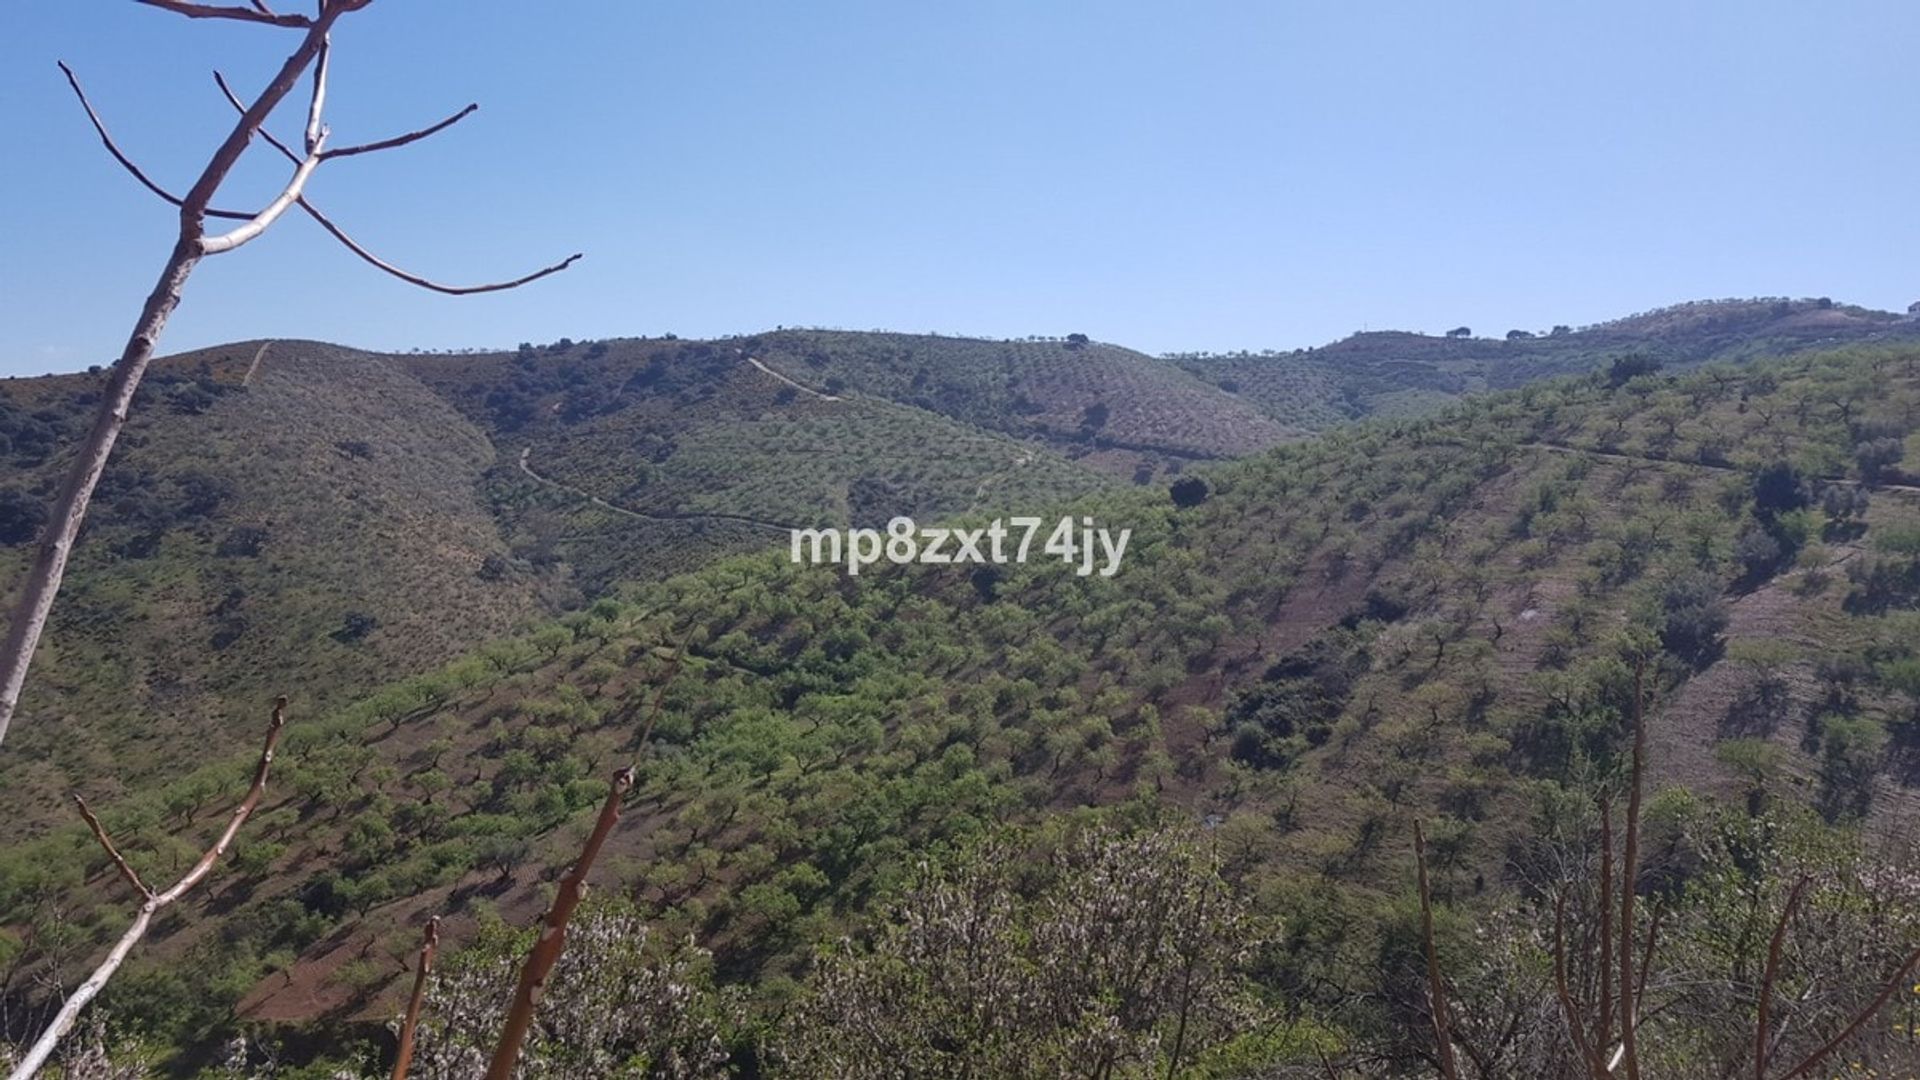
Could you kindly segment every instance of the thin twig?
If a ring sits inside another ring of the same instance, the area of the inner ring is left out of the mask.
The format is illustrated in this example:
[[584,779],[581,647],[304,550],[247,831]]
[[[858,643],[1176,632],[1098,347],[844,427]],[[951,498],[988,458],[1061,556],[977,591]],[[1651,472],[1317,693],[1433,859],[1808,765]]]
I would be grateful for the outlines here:
[[[85,93],[72,69],[63,61],[57,61],[59,66],[108,152],[123,168],[152,193],[177,208],[183,205],[182,199],[172,194],[150,178],[119,148],[107,130],[103,121]],[[208,216],[240,220],[249,219],[255,215],[231,211],[207,209]]]
[[478,103],[470,103],[458,112],[428,127],[379,141],[327,150],[322,156],[327,159],[343,158],[402,147],[429,137],[459,122],[479,109]]
[[[473,295],[517,288],[564,270],[583,257],[583,253],[575,253],[564,260],[513,280],[469,286],[446,285],[410,272],[381,258],[356,241],[302,195],[296,203],[304,212],[352,253],[377,269],[415,286],[448,295]],[[470,105],[467,110],[428,129],[387,142],[393,145],[402,145],[445,128],[477,108]],[[258,132],[262,138],[296,165],[303,159],[290,147],[263,127]],[[213,78],[230,104],[237,108],[244,107],[220,72],[216,71]],[[369,144],[364,147],[346,149],[358,152],[386,147],[379,144]],[[335,151],[323,150],[320,156],[323,160],[342,155]]]
[[1808,1074],[1850,1038],[1881,1009],[1897,990],[1905,985],[1909,973],[1920,961],[1920,949],[1916,949],[1891,976],[1878,995],[1861,1010],[1845,1028],[1778,1080],[1795,1080]]
[[1639,830],[1643,787],[1645,740],[1645,702],[1644,683],[1645,659],[1636,661],[1634,679],[1633,734],[1629,780],[1630,785],[1622,855],[1619,939],[1619,1014],[1622,1052],[1627,1080],[1640,1080],[1637,1047],[1633,961],[1634,909],[1637,896]]
[[137,2],[192,18],[212,18],[237,20],[297,29],[309,28],[314,24],[310,18],[300,15],[280,15],[267,11],[264,4],[254,3],[252,9],[185,2],[181,0],[137,0]]
[[1582,1059],[1587,1065],[1589,1077],[1596,1078],[1603,1075],[1597,1053],[1588,1042],[1568,987],[1565,941],[1565,922],[1566,894],[1563,888],[1555,898],[1554,969],[1556,995],[1567,1024],[1570,1037]]
[[73,797],[80,814],[99,843],[116,866],[121,876],[144,897],[152,897],[152,891],[139,877],[137,873],[119,852],[82,796],[76,792]]

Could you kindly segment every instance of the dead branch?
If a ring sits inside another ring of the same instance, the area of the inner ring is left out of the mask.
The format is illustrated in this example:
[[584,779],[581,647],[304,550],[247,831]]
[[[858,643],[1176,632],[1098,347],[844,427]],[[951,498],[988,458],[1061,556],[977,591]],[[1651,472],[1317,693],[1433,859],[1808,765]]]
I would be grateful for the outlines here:
[[312,19],[301,15],[277,15],[268,10],[264,4],[256,2],[249,8],[222,6],[183,2],[179,0],[138,0],[138,2],[191,18],[230,19],[271,25],[288,28],[309,28],[314,25]]
[[286,187],[269,205],[248,221],[225,234],[202,238],[200,242],[201,251],[208,255],[225,253],[236,249],[258,237],[288,209],[301,199],[305,185],[322,159],[315,155],[310,156],[297,167]]
[[330,64],[330,37],[323,35],[319,52],[314,63],[312,89],[304,137],[306,152],[309,157],[317,157],[324,137],[322,117],[325,103]]
[[430,126],[387,139],[369,143],[327,150],[322,156],[328,160],[399,148],[429,137],[454,125],[479,109],[478,103],[470,103],[458,112]]
[[143,896],[152,897],[152,891],[140,878],[137,873],[119,852],[83,798],[76,792],[73,797],[80,814],[98,842],[115,865],[123,878]]
[[1900,988],[1905,985],[1910,972],[1920,963],[1920,949],[1916,949],[1892,974],[1879,993],[1851,1021],[1844,1029],[1777,1080],[1795,1080],[1808,1075],[1825,1059],[1835,1052],[1877,1013]]
[[564,950],[566,926],[585,894],[587,876],[603,844],[619,820],[623,799],[634,787],[640,756],[645,750],[664,703],[667,688],[676,677],[692,634],[691,627],[662,677],[632,763],[615,774],[609,792],[580,855],[561,882],[553,904],[542,920],[542,928],[521,970],[510,1009],[486,1075],[487,1080],[512,1080],[547,980]]
[[110,456],[166,322],[179,303],[185,284],[203,256],[204,224],[212,198],[265,119],[293,87],[319,50],[322,36],[341,10],[329,4],[257,99],[248,107],[179,205],[180,228],[177,241],[103,390],[94,423],[78,450],[56,498],[34,562],[27,574],[9,621],[4,648],[0,650],[0,741],[16,710],[34,652],[43,633],[94,490]]
[[131,924],[106,957],[64,1002],[55,1017],[9,1075],[9,1080],[29,1080],[41,1069],[89,1003],[99,994],[149,928],[155,915],[185,894],[207,876],[261,801],[275,752],[285,721],[286,697],[277,698],[251,786],[230,816],[226,826],[185,875],[163,892],[155,893],[147,889],[124,861],[94,816],[83,808],[83,815],[110,856],[122,869],[123,875],[140,889],[144,898]]
[[1600,802],[1601,851],[1599,959],[1597,965],[1599,972],[1599,1005],[1594,1044],[1598,1053],[1604,1054],[1611,1042],[1614,1007],[1612,980],[1613,961],[1612,944],[1612,921],[1613,917],[1612,804],[1610,797],[1603,797]]
[[1422,919],[1421,925],[1428,977],[1430,1009],[1440,1068],[1444,1080],[1459,1080],[1448,1028],[1446,997],[1438,960],[1433,928],[1431,892],[1428,875],[1423,826],[1417,818],[1414,823],[1415,847],[1418,875],[1419,896]]
[[[560,262],[508,281],[468,286],[447,285],[407,271],[383,259],[360,244],[303,196],[295,201],[311,218],[351,252],[375,268],[415,286],[448,295],[471,295],[513,289],[562,271],[584,256],[577,252]],[[323,150],[319,156],[322,160],[405,145],[445,129],[477,109],[478,105],[470,105],[460,113],[429,128],[380,143],[335,150]],[[257,134],[290,161],[298,165],[302,160],[301,156],[263,127]],[[214,74],[216,83],[228,101],[238,110],[244,107],[220,72]]]
[[1590,1077],[1597,1078],[1605,1076],[1597,1053],[1587,1039],[1568,986],[1565,929],[1566,894],[1564,888],[1556,897],[1553,959],[1556,997],[1560,1005],[1571,1040],[1587,1068]]
[[622,800],[634,784],[634,771],[630,766],[617,773],[578,860],[561,881],[555,900],[543,919],[540,933],[522,968],[500,1039],[487,1071],[487,1080],[513,1080],[519,1057],[550,974],[564,950],[567,923],[586,893],[586,878],[600,850],[619,819]]
[[1754,1080],[1765,1080],[1766,1065],[1769,1055],[1770,1011],[1775,983],[1789,925],[1809,880],[1804,874],[1790,890],[1770,942],[1759,993],[1757,1017],[1754,1040]]
[[[182,206],[183,200],[167,191],[146,175],[115,143],[71,68],[63,61],[56,61],[109,154],[138,181],[150,191],[176,208]],[[249,219],[255,215],[223,210],[207,209],[208,216],[242,220]]]
[[429,919],[424,931],[424,939],[416,963],[415,978],[403,1024],[399,1033],[394,1068],[390,1080],[406,1080],[411,1063],[419,1018],[422,1010],[426,985],[433,965],[438,938],[438,920],[437,916]]
[[1612,1039],[1612,1025],[1614,1014],[1613,985],[1612,921],[1613,917],[1612,802],[1608,796],[1600,800],[1601,851],[1599,959],[1597,965],[1600,983],[1598,1016],[1594,1041],[1597,1052],[1604,1055]]
[[1619,1013],[1622,1052],[1627,1080],[1641,1080],[1637,1058],[1634,965],[1634,910],[1637,893],[1639,832],[1643,784],[1645,732],[1644,658],[1636,661],[1634,681],[1633,738],[1629,779],[1629,795],[1622,857],[1619,938]]

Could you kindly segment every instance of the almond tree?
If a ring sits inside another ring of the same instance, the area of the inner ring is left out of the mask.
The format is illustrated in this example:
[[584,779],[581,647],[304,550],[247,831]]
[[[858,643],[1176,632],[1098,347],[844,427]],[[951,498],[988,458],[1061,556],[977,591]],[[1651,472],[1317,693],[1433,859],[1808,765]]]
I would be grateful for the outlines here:
[[[384,272],[419,287],[446,294],[462,295],[511,289],[566,269],[579,255],[510,281],[468,286],[445,285],[404,270],[380,258],[352,238],[309,200],[305,190],[317,169],[328,161],[406,146],[452,126],[477,109],[472,104],[438,123],[398,136],[356,145],[332,146],[324,120],[331,32],[343,17],[368,7],[374,0],[317,0],[315,15],[277,13],[262,0],[244,6],[193,3],[182,0],[136,0],[143,4],[190,18],[231,20],[298,32],[298,43],[266,86],[248,102],[235,95],[222,77],[218,84],[239,112],[236,122],[183,196],[150,178],[114,141],[71,68],[59,65],[108,153],[140,184],[179,211],[177,239],[105,384],[96,418],[82,442],[56,498],[35,559],[20,588],[0,654],[0,740],[4,740],[94,490],[107,463],[168,318],[179,303],[188,279],[203,258],[233,252],[261,235],[289,210],[297,207],[361,259]],[[235,211],[214,206],[216,194],[257,135],[293,162],[292,172],[280,194],[258,211]],[[275,137],[263,126],[304,77],[311,82],[304,127],[295,149]],[[214,219],[237,222],[229,231],[209,234],[208,223]]]

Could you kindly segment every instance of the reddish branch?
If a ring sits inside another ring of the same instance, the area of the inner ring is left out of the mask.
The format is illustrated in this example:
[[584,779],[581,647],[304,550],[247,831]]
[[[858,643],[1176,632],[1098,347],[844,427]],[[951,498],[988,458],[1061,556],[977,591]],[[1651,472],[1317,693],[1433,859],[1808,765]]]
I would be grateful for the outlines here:
[[462,120],[479,109],[478,103],[470,103],[458,112],[430,126],[398,136],[374,142],[327,150],[321,157],[328,160],[399,148],[432,136]]
[[1864,1007],[1845,1028],[1777,1080],[1795,1080],[1808,1075],[1825,1059],[1834,1053],[1876,1014],[1906,982],[1910,973],[1920,962],[1920,949],[1916,949],[1892,974],[1875,998]]
[[1634,933],[1634,911],[1637,892],[1639,831],[1643,784],[1645,737],[1644,659],[1636,662],[1634,680],[1633,731],[1626,829],[1622,858],[1619,939],[1619,1015],[1626,1080],[1641,1080],[1637,1058],[1633,937]]
[[1791,888],[1771,939],[1759,993],[1754,1042],[1754,1080],[1765,1080],[1765,1073],[1769,1052],[1770,1014],[1772,997],[1789,925],[1809,880],[1803,875]]
[[1562,1010],[1571,1040],[1587,1067],[1589,1076],[1597,1080],[1605,1075],[1597,1050],[1588,1041],[1575,1004],[1568,986],[1565,926],[1566,893],[1562,891],[1556,898],[1554,941],[1554,973],[1556,997]]
[[424,931],[424,940],[417,959],[415,977],[404,1020],[399,1035],[394,1068],[390,1080],[405,1080],[411,1065],[418,1022],[423,1006],[426,984],[432,969],[438,940],[438,916],[429,919]]
[[512,1080],[547,982],[564,949],[567,924],[584,897],[587,877],[602,847],[619,820],[623,800],[635,784],[639,755],[643,753],[662,709],[666,691],[677,674],[692,631],[668,664],[656,693],[636,751],[635,761],[615,774],[609,792],[577,861],[563,878],[551,908],[543,918],[539,934],[521,970],[510,1008],[486,1075],[487,1080]]
[[1427,971],[1430,1007],[1440,1069],[1444,1080],[1459,1080],[1448,1026],[1446,997],[1438,960],[1433,925],[1431,894],[1427,866],[1423,826],[1417,818],[1414,827],[1422,933]]
[[92,812],[80,803],[83,818],[126,880],[142,893],[143,901],[133,921],[103,961],[65,1001],[55,1017],[10,1075],[10,1080],[29,1080],[46,1063],[58,1044],[144,936],[158,912],[182,897],[208,875],[261,801],[285,718],[286,697],[278,698],[249,790],[232,812],[223,831],[184,875],[164,892],[155,893],[146,887],[122,857]]
[[560,884],[555,900],[543,919],[539,935],[522,968],[501,1036],[486,1074],[488,1080],[512,1080],[525,1041],[550,976],[564,949],[567,924],[586,893],[586,878],[602,846],[619,820],[622,800],[633,787],[634,771],[630,766],[617,773],[580,856]]

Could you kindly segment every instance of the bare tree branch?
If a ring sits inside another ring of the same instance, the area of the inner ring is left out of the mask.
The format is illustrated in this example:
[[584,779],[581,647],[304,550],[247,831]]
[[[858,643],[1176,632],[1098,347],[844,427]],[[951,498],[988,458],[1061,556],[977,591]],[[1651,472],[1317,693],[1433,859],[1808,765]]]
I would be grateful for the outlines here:
[[380,141],[328,150],[321,156],[326,159],[342,158],[402,147],[429,137],[459,122],[479,109],[478,103],[470,103],[458,112],[428,127]]
[[1568,986],[1565,928],[1566,893],[1563,889],[1556,897],[1553,959],[1556,997],[1560,1005],[1570,1038],[1581,1058],[1586,1063],[1589,1076],[1596,1079],[1605,1076],[1597,1053],[1588,1042]]
[[1459,1080],[1447,1019],[1447,1001],[1439,966],[1433,928],[1431,891],[1428,877],[1423,826],[1417,818],[1414,823],[1415,849],[1418,868],[1419,897],[1422,917],[1421,927],[1427,970],[1430,1008],[1441,1073],[1444,1080]]
[[[140,884],[144,899],[134,919],[107,956],[64,1002],[60,1010],[9,1076],[9,1080],[29,1080],[42,1068],[88,1004],[99,994],[149,928],[156,913],[177,900],[207,876],[261,801],[276,749],[285,721],[286,697],[277,698],[251,786],[216,840],[175,884],[157,895]],[[83,814],[116,860],[124,866],[91,813],[84,811]],[[126,869],[130,879],[138,884],[137,875]]]
[[1804,874],[1798,879],[1789,892],[1770,942],[1758,999],[1758,1009],[1754,1040],[1754,1080],[1764,1080],[1768,1058],[1771,1002],[1787,932],[1793,915],[1801,899],[1809,880]]
[[150,897],[153,891],[139,878],[137,873],[123,857],[106,833],[102,825],[81,796],[76,792],[73,796],[79,812],[97,840],[115,865],[122,877],[143,896]]
[[555,899],[543,919],[539,935],[522,968],[505,1023],[486,1075],[487,1080],[513,1080],[522,1048],[549,977],[564,949],[567,923],[586,894],[586,878],[598,854],[619,819],[622,801],[634,784],[634,769],[630,766],[617,772],[580,856],[561,881]]
[[163,329],[180,300],[187,281],[204,255],[205,220],[213,197],[268,116],[292,89],[319,51],[322,37],[343,8],[329,4],[254,103],[248,106],[179,204],[179,236],[102,391],[94,422],[78,448],[53,505],[36,554],[8,620],[4,646],[0,648],[0,741],[4,737],[19,703],[28,670],[46,625],[94,490],[106,466]]
[[322,161],[318,156],[310,156],[297,167],[287,185],[276,199],[251,219],[225,234],[202,238],[199,243],[201,253],[208,255],[219,254],[235,250],[259,236],[287,210],[301,199],[305,185]]
[[[183,206],[183,200],[167,191],[150,178],[118,147],[69,66],[63,61],[58,61],[58,66],[65,76],[106,149],[136,180],[157,196],[177,208]],[[208,216],[242,220],[250,219],[253,215],[230,211],[208,209]]]
[[301,15],[279,15],[267,10],[264,4],[254,3],[252,9],[186,2],[182,0],[136,0],[136,2],[155,7],[191,18],[230,19],[298,29],[310,28],[315,24],[309,17]]
[[418,1023],[422,1009],[426,984],[432,970],[438,938],[439,917],[435,916],[429,919],[424,931],[424,940],[416,962],[415,978],[403,1024],[399,1033],[395,1063],[390,1080],[405,1080],[410,1069]]
[[317,156],[324,137],[322,117],[325,104],[329,72],[330,52],[330,36],[323,36],[320,49],[313,69],[313,85],[304,137],[307,156]]
[[1644,685],[1645,661],[1644,657],[1636,662],[1634,678],[1633,729],[1628,804],[1623,845],[1620,890],[1619,956],[1619,1014],[1622,1052],[1627,1080],[1640,1080],[1636,1032],[1634,962],[1634,914],[1639,866],[1638,853],[1645,751],[1645,698]]
[[1876,997],[1865,1006],[1844,1029],[1789,1071],[1781,1076],[1778,1080],[1796,1080],[1811,1073],[1822,1061],[1836,1051],[1876,1014],[1899,989],[1905,985],[1909,974],[1920,962],[1920,950],[1915,950],[1893,973]]
[[[562,261],[509,281],[463,286],[440,283],[398,267],[375,254],[354,239],[302,195],[296,202],[312,219],[357,257],[378,269],[407,283],[447,295],[473,295],[517,288],[564,270],[583,257],[583,253],[575,253]],[[464,111],[429,128],[380,143],[346,148],[348,152],[359,153],[405,145],[444,129],[477,109],[478,105],[469,105]],[[263,127],[258,134],[291,162],[299,164],[303,159],[285,143]],[[216,71],[213,76],[223,94],[236,109],[244,108],[222,74]],[[325,161],[342,155],[341,151],[323,150],[319,156]]]
[[640,755],[644,752],[662,708],[666,691],[677,674],[692,634],[691,627],[662,676],[632,764],[616,773],[594,826],[577,861],[562,880],[551,908],[543,918],[541,930],[520,972],[512,1002],[485,1080],[513,1080],[523,1047],[546,982],[564,949],[566,925],[586,892],[586,877],[605,841],[618,822],[623,799],[634,786]]

